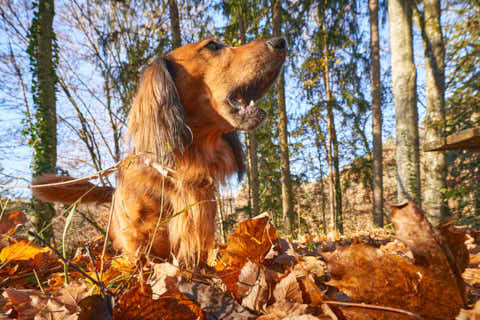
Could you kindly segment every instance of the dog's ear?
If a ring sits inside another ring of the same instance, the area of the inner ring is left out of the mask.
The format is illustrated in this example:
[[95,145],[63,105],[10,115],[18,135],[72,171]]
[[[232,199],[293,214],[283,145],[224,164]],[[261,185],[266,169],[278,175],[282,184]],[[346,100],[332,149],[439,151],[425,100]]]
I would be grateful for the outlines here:
[[132,107],[129,113],[128,128],[128,133],[132,138],[136,152],[148,155],[157,161],[166,161],[171,164],[173,158],[174,152],[184,152],[191,140],[191,131],[185,122],[184,115],[184,111],[172,75],[169,71],[173,69],[171,63],[167,61],[164,57],[157,58],[144,70],[141,82]]

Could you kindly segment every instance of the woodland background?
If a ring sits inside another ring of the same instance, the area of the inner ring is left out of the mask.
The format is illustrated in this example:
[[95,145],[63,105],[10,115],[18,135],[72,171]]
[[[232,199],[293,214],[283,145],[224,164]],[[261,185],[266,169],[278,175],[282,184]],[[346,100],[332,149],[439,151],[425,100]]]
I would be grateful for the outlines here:
[[[126,119],[143,67],[154,57],[186,43],[214,36],[229,45],[237,45],[261,38],[285,36],[289,44],[289,53],[283,74],[268,95],[259,104],[269,113],[265,124],[256,131],[243,134],[249,173],[241,184],[233,180],[219,194],[219,228],[223,234],[242,216],[253,216],[267,211],[281,232],[295,236],[304,233],[350,232],[375,226],[389,227],[386,202],[394,203],[415,197],[433,223],[437,224],[450,214],[463,224],[476,224],[480,215],[480,155],[469,151],[423,152],[424,143],[479,124],[480,118],[480,4],[479,0],[425,1],[376,0],[262,1],[238,0],[233,1],[157,0],[131,1],[106,0],[102,1],[0,0],[0,184],[25,185],[35,176],[49,171],[80,177],[109,167],[124,157],[130,148],[125,132]],[[48,227],[54,214],[50,206],[32,199],[29,213],[35,228],[47,238],[52,234]],[[0,199],[3,205],[16,199],[30,199],[28,189],[0,188]],[[100,182],[115,185],[113,175]]]

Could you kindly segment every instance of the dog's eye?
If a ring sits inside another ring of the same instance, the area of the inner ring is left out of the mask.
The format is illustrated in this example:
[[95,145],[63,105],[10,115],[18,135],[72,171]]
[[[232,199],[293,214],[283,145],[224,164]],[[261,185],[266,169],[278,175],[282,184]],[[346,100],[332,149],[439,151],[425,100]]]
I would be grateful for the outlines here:
[[205,45],[205,48],[207,48],[212,51],[216,51],[221,50],[224,46],[223,44],[213,41],[211,41]]

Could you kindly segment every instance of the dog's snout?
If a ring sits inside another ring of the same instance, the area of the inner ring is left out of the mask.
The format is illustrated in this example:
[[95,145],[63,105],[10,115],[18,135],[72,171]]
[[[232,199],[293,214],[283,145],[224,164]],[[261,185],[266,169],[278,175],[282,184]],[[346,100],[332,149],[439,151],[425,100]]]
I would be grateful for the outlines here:
[[286,51],[287,47],[287,43],[285,39],[282,37],[275,37],[277,38],[273,38],[266,41],[267,45],[271,48],[278,51]]

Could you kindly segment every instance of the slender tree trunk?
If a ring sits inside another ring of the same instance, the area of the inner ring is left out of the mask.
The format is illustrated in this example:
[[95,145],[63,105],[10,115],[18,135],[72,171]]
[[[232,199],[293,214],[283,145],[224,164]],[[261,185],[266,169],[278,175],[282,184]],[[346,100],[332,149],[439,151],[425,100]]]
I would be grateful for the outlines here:
[[[40,0],[38,4],[38,21],[32,23],[30,50],[31,58],[36,61],[36,66],[33,76],[34,103],[36,104],[35,125],[35,129],[32,129],[32,137],[34,150],[32,168],[34,177],[47,173],[52,173],[56,172],[57,144],[56,125],[57,121],[56,116],[56,106],[55,85],[56,81],[54,55],[54,50],[55,38],[53,30],[54,4],[54,0]],[[54,209],[48,204],[33,198],[33,211],[32,222],[37,232],[46,239],[50,239],[52,235],[51,224],[51,220],[55,214]]]
[[252,215],[255,216],[259,215],[260,211],[259,206],[259,187],[258,170],[257,147],[257,143],[255,133],[253,130],[248,133],[249,143],[249,162],[251,181],[250,179],[251,186],[252,208]]
[[[290,235],[295,236],[295,213],[293,209],[293,196],[290,172],[288,141],[287,118],[285,96],[285,83],[283,71],[282,71],[277,82],[277,100],[279,112],[278,117],[280,148],[281,179],[282,185],[282,198],[283,220],[287,225],[287,218],[288,222]],[[282,13],[281,0],[272,0],[273,16],[273,35],[276,37],[282,36]]]
[[332,116],[330,123],[332,139],[333,154],[335,185],[336,219],[336,229],[343,235],[343,214],[342,199],[341,180],[339,166],[339,159],[338,142],[336,134],[335,122],[333,116],[333,110],[331,110]]
[[247,200],[248,206],[248,214],[249,218],[253,218],[253,212],[252,207],[253,209],[252,198],[252,180],[251,173],[252,175],[250,156],[250,143],[249,136],[248,132],[245,132],[245,142],[246,146],[247,162],[247,186],[248,196]]
[[322,73],[325,90],[325,95],[327,106],[328,145],[327,156],[327,161],[329,166],[330,186],[330,210],[332,230],[337,230],[341,233],[343,233],[343,225],[342,202],[341,185],[339,167],[338,143],[336,135],[335,121],[334,119],[333,108],[335,104],[335,99],[330,88],[330,68],[329,63],[332,55],[328,48],[328,43],[327,28],[324,15],[319,6],[318,9],[318,15],[320,19],[321,27],[324,33],[323,50],[324,56],[324,60],[322,68]]
[[[424,0],[424,13],[422,14],[416,11],[415,17],[421,31],[425,55],[426,78],[427,112],[424,122],[425,126],[425,141],[438,140],[445,137],[445,101],[444,97],[445,87],[445,66],[444,57],[445,53],[440,22],[440,0]],[[427,152],[424,154],[426,163],[425,170],[424,207],[426,213],[430,220],[434,225],[438,225],[447,214],[447,209],[442,191],[446,186],[446,160],[444,152]]]
[[388,5],[388,10],[389,18],[393,90],[396,119],[396,148],[397,182],[398,202],[402,203],[415,197],[420,206],[421,202],[419,152],[418,117],[416,87],[416,70],[413,58],[412,23],[412,12],[411,1],[395,0],[389,0]]
[[[254,129],[245,134],[248,141],[247,148],[248,166],[249,188],[251,199],[251,212],[251,216],[255,216],[259,215],[259,189],[258,170],[257,147],[257,143]],[[244,8],[245,7],[241,6],[238,17],[240,30],[240,37],[243,45],[247,43],[246,35],[246,31],[244,17]]]
[[169,10],[170,21],[172,36],[172,42],[173,48],[177,48],[181,46],[182,44],[181,39],[180,22],[178,9],[178,5],[176,0],[168,0]]
[[372,114],[373,149],[372,159],[373,161],[373,219],[375,224],[381,227],[383,226],[383,166],[382,143],[382,122],[381,99],[380,67],[379,46],[378,15],[378,0],[369,0],[370,39],[371,78]]
[[[326,236],[327,232],[326,209],[325,193],[324,188],[325,190],[325,185],[322,166],[322,160],[321,156],[322,144],[327,151],[328,149],[325,144],[324,137],[320,131],[320,126],[317,119],[315,119],[314,122],[315,129],[318,133],[316,138],[315,137],[315,142],[317,150],[319,163],[320,182],[321,186],[321,209],[322,217],[323,231]],[[318,136],[321,135],[321,140]],[[335,210],[331,211],[335,213]]]

